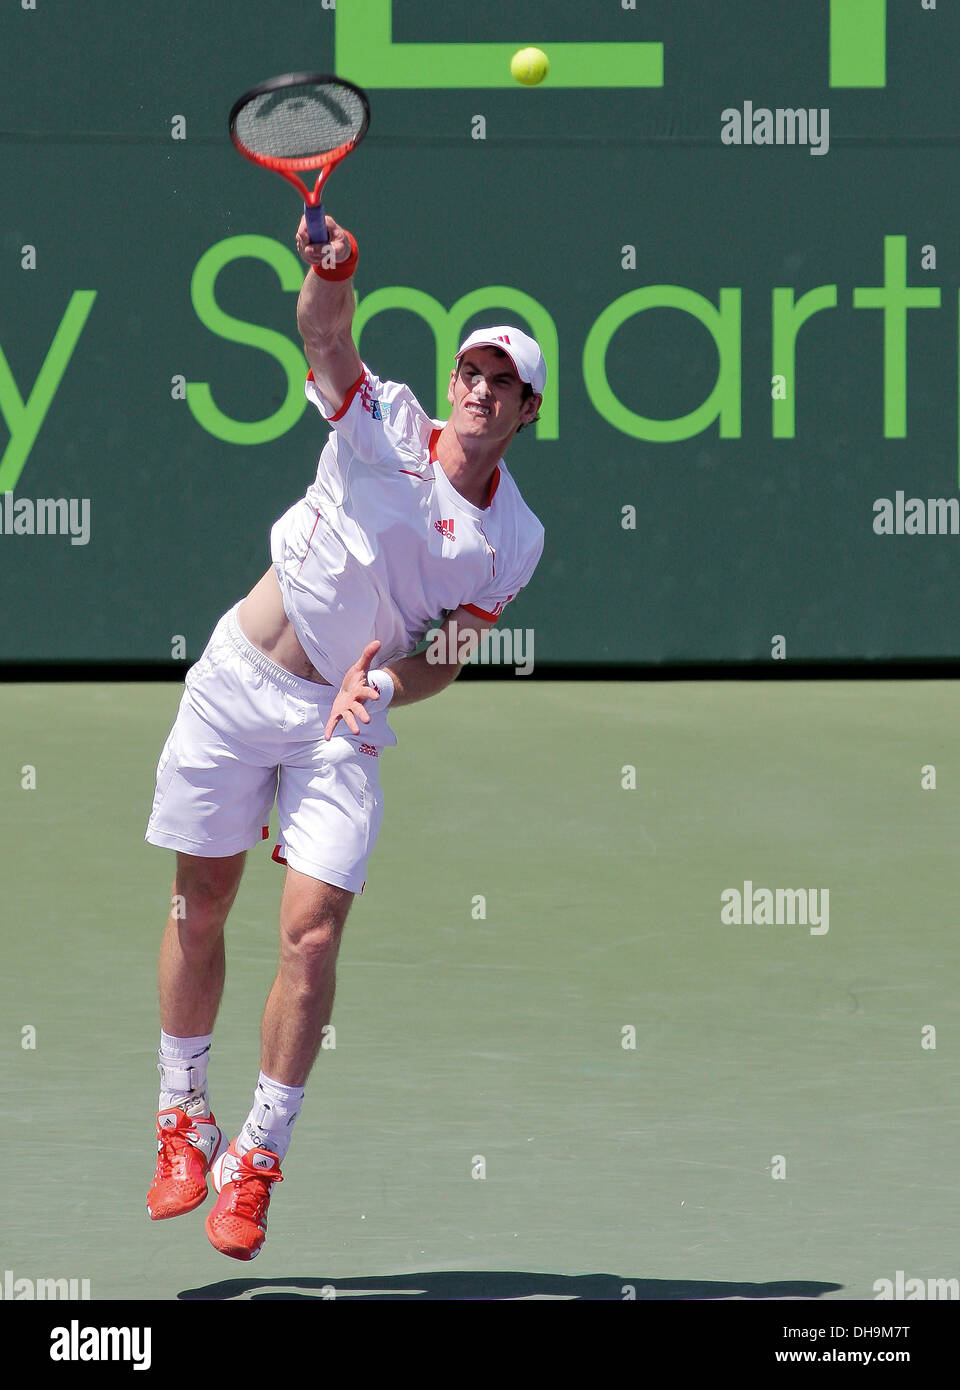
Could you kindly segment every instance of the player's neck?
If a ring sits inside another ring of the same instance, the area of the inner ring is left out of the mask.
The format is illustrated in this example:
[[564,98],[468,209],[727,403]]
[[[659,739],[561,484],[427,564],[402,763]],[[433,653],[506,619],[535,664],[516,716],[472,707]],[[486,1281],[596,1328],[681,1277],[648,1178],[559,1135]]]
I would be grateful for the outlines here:
[[482,509],[487,506],[492,478],[501,461],[508,441],[502,441],[491,445],[482,440],[460,439],[451,423],[447,422],[437,439],[436,456],[446,477],[457,492],[473,505]]

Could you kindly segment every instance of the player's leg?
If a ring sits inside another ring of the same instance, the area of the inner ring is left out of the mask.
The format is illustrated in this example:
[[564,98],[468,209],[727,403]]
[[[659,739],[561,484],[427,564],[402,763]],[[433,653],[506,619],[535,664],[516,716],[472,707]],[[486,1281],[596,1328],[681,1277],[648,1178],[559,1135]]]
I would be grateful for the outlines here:
[[280,911],[280,955],[278,972],[267,1000],[262,1023],[262,1071],[285,1086],[303,1088],[320,1047],[323,1029],[330,1021],[334,999],[336,962],[344,925],[355,894],[339,887],[318,880],[288,866]]
[[319,1051],[324,1028],[332,1016],[337,953],[354,893],[287,867],[280,914],[280,957],[278,971],[266,1003],[262,1023],[261,1071],[251,1110],[238,1138],[216,1165],[214,1180],[220,1195],[206,1222],[207,1235],[218,1250],[239,1259],[253,1259],[262,1246],[271,1185],[282,1178],[280,1166],[290,1144],[293,1126],[302,1106],[305,1083]]
[[178,852],[170,912],[161,945],[158,975],[162,1038],[158,1055],[161,1081],[157,1120],[158,1154],[156,1173],[146,1201],[152,1219],[165,1219],[191,1211],[206,1199],[209,1165],[226,1149],[226,1139],[211,1113],[207,1084],[207,1064],[214,1023],[222,994],[225,971],[223,929],[242,877],[245,852],[222,858],[203,858]]
[[214,1247],[235,1258],[249,1260],[259,1252],[265,1235],[267,1208],[303,1097],[304,1087],[332,1009],[337,955],[344,924],[355,894],[363,890],[367,861],[376,841],[383,813],[378,772],[379,748],[397,742],[384,717],[374,717],[362,736],[325,738],[325,729],[335,692],[279,669],[260,653],[252,659],[269,685],[283,691],[285,742],[279,762],[277,801],[280,835],[274,858],[288,867],[280,916],[280,964],[264,1013],[262,1067],[251,1112],[237,1140],[211,1169],[219,1198],[205,1225]]
[[233,610],[219,622],[199,662],[188,673],[178,715],[159,759],[156,793],[145,837],[152,843],[178,852],[171,910],[161,946],[159,971],[161,1099],[157,1122],[158,1171],[146,1203],[153,1219],[178,1215],[199,1205],[207,1194],[207,1169],[226,1144],[210,1111],[206,1082],[206,1063],[224,978],[223,926],[239,886],[246,852],[264,837],[277,786],[278,734],[284,715],[282,699],[271,693],[244,653]]
[[247,854],[243,852],[223,858],[203,858],[178,852],[170,912],[161,945],[158,975],[161,1027],[167,1034],[182,1037],[211,1034],[222,994],[225,971],[223,927],[238,890]]

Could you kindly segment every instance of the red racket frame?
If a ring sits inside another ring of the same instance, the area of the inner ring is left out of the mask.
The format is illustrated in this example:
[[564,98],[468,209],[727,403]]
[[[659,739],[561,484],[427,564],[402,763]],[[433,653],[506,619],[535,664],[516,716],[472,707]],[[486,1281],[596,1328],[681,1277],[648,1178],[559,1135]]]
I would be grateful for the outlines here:
[[[303,198],[305,204],[315,208],[320,205],[321,191],[331,172],[363,139],[369,126],[370,106],[366,93],[354,83],[333,74],[309,74],[288,74],[262,83],[246,92],[234,104],[229,115],[229,128],[231,140],[239,152],[250,161],[283,177],[296,188]],[[364,121],[358,134],[341,146],[320,156],[271,157],[249,150],[237,136],[235,127],[237,114],[255,97],[287,87],[305,84],[336,85],[351,89],[360,99],[364,110]],[[320,169],[312,193],[295,171]]]

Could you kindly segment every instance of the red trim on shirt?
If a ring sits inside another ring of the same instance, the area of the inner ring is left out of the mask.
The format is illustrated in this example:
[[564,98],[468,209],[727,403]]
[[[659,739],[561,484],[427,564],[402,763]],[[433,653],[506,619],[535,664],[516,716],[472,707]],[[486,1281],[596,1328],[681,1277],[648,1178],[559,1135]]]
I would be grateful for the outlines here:
[[496,555],[495,550],[491,545],[483,529],[482,525],[478,523],[481,534],[491,553],[492,573],[492,577],[496,578]]
[[473,615],[490,622],[496,622],[502,614],[507,604],[517,597],[522,590],[522,586],[516,594],[512,594],[503,602],[498,604],[496,612],[490,613],[474,605],[465,603],[460,606]]
[[315,514],[315,521],[309,537],[307,547],[305,552],[298,567],[297,574],[299,574],[310,550],[312,539],[320,518],[320,513],[318,509]]
[[[435,428],[431,434],[429,442],[429,456],[432,463],[438,463],[437,450],[437,442],[443,428]],[[498,465],[492,476],[490,489],[485,507],[490,507],[500,482],[500,470]]]
[[476,617],[491,622],[496,622],[502,611],[493,613],[489,613],[474,605],[468,604],[462,604],[461,607]]
[[[339,409],[335,414],[327,418],[331,423],[341,419],[349,407],[355,395],[363,383],[366,375],[365,368],[359,377],[350,387]],[[308,371],[307,381],[317,384],[312,368]]]

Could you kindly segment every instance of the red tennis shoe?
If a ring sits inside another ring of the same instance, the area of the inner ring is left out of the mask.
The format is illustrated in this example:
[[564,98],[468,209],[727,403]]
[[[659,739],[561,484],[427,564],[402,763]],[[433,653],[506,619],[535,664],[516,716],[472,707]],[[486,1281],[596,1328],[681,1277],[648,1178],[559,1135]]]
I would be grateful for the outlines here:
[[203,1203],[208,1194],[207,1176],[213,1162],[225,1149],[227,1141],[212,1115],[205,1117],[190,1116],[177,1106],[157,1113],[158,1152],[156,1174],[147,1196],[147,1211],[153,1220],[168,1219],[191,1211]]
[[265,1240],[268,1208],[272,1185],[282,1179],[279,1156],[264,1148],[254,1148],[241,1155],[237,1152],[235,1140],[212,1166],[212,1177],[219,1196],[204,1225],[209,1239],[220,1252],[235,1259],[249,1261],[258,1255]]

